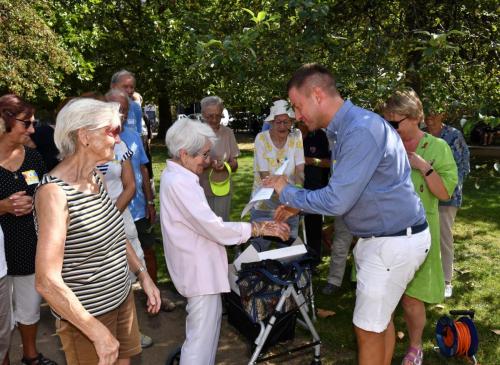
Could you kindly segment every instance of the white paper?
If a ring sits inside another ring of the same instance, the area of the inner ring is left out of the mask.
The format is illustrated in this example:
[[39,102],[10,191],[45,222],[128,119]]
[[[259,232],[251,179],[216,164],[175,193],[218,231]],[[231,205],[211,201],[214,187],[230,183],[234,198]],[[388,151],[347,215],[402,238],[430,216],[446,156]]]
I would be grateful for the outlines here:
[[[274,188],[269,188],[263,187],[258,189],[242,211],[241,218],[242,218],[255,206],[257,202],[270,199],[274,191]],[[286,169],[288,164],[288,160],[285,160],[283,163],[276,171],[273,175],[283,175]]]
[[237,271],[241,270],[241,264],[245,263],[261,261],[266,259],[270,259],[277,260],[281,262],[288,262],[303,255],[307,253],[307,250],[304,244],[297,242],[297,244],[287,247],[261,252],[256,251],[253,245],[249,245],[234,261],[234,266]]

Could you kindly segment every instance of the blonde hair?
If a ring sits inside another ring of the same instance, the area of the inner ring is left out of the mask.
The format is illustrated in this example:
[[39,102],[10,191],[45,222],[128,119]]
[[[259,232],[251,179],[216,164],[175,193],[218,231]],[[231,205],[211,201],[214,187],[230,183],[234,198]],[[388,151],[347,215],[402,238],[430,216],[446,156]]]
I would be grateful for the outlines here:
[[417,119],[420,123],[424,118],[423,106],[421,100],[413,89],[405,89],[407,90],[397,91],[381,106],[382,113],[392,113],[407,116],[407,117]]
[[75,153],[78,140],[77,135],[77,131],[82,128],[89,129],[95,129],[104,127],[110,125],[113,127],[121,125],[121,121],[119,109],[121,104],[113,102],[105,102],[89,98],[75,98],[66,104],[57,115],[55,131],[54,132],[54,141],[60,153],[59,157],[62,158]]

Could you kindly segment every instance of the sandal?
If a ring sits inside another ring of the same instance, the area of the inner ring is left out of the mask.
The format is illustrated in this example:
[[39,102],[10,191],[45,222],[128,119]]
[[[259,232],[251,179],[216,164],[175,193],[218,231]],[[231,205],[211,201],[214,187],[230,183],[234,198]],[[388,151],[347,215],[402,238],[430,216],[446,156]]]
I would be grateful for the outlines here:
[[422,365],[423,363],[423,353],[422,348],[417,348],[410,346],[408,349],[406,354],[402,361],[401,365],[405,365],[405,361],[409,362],[410,365]]
[[38,353],[37,357],[33,358],[30,359],[23,356],[22,361],[21,359],[22,364],[29,365],[57,365],[57,363],[52,360],[49,359],[44,357],[42,353]]

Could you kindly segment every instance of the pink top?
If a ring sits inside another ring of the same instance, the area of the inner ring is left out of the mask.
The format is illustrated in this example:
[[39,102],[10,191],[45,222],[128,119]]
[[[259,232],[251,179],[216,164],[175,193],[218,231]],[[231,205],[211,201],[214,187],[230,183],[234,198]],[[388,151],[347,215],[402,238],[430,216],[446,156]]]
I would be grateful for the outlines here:
[[186,297],[221,293],[230,291],[228,279],[228,262],[224,245],[234,245],[246,242],[251,236],[251,223],[224,222],[210,209],[197,175],[169,159],[161,177],[160,187],[161,225],[165,256],[168,270],[175,286],[179,293]]

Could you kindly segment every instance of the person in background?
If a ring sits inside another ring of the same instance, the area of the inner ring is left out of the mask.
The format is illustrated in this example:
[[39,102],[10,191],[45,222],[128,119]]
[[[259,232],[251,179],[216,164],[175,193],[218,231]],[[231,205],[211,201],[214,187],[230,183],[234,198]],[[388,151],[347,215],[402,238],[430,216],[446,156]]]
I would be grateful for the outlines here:
[[78,98],[69,102],[58,114],[55,132],[55,141],[62,159],[55,169],[43,177],[34,197],[38,232],[38,247],[36,259],[36,287],[49,304],[56,319],[56,327],[68,364],[128,365],[131,357],[141,352],[136,310],[129,274],[131,270],[139,280],[148,299],[147,306],[149,312],[157,313],[160,308],[160,294],[126,238],[123,220],[117,207],[111,200],[105,188],[102,176],[95,167],[113,159],[115,144],[119,142],[120,120],[119,104],[103,102],[89,98]]
[[446,299],[452,297],[452,284],[454,253],[454,249],[453,234],[452,230],[457,212],[462,203],[463,197],[463,183],[470,171],[470,153],[466,142],[461,132],[457,129],[449,125],[443,123],[446,116],[445,113],[431,113],[424,118],[428,132],[435,137],[444,139],[450,147],[457,167],[458,175],[458,183],[449,201],[439,201],[440,239],[441,257],[444,275],[445,285],[445,290],[444,295]]
[[[255,137],[254,166],[254,180],[252,196],[262,187],[262,180],[271,175],[287,160],[287,165],[284,174],[294,185],[302,186],[304,182],[304,166],[305,162],[302,136],[300,130],[292,130],[292,119],[294,115],[293,111],[285,100],[279,100],[274,103],[270,110],[271,116],[270,129],[260,133]],[[269,199],[258,203],[255,207],[251,209],[251,222],[265,221],[273,219],[274,211],[279,205],[278,197],[274,195]],[[271,242],[262,238],[257,238],[252,240],[252,244],[257,251],[263,251],[267,250]],[[299,217],[292,217],[286,221],[291,229],[291,237],[296,238],[298,234]]]
[[8,354],[10,344],[12,328],[12,324],[11,317],[12,319],[11,306],[11,292],[7,276],[7,263],[5,258],[4,239],[3,231],[0,224],[0,364],[5,365],[9,365]]
[[[203,188],[208,202],[213,212],[219,216],[225,221],[229,221],[231,209],[231,203],[233,187],[232,186],[232,174],[236,172],[238,165],[237,159],[240,153],[233,131],[228,127],[221,125],[221,120],[224,108],[223,100],[217,96],[209,96],[201,99],[201,110],[203,122],[210,126],[217,137],[210,152],[211,156],[211,164],[204,169],[203,173],[200,177],[200,184]],[[225,188],[220,193],[214,185],[224,184]]]
[[60,162],[57,157],[59,153],[55,145],[54,140],[54,130],[55,126],[52,121],[47,124],[41,125],[36,125],[34,133],[30,135],[30,139],[27,145],[30,147],[35,149],[39,152],[43,159],[48,172],[51,170]]
[[214,365],[215,361],[221,322],[222,306],[220,293],[230,292],[228,276],[228,263],[225,246],[242,244],[252,236],[276,236],[286,241],[289,235],[289,228],[286,224],[269,221],[256,223],[234,222],[226,222],[211,210],[202,188],[199,184],[199,177],[203,172],[205,166],[210,164],[210,150],[217,136],[208,125],[192,119],[184,118],[176,121],[167,132],[165,142],[170,156],[161,177],[160,188],[161,224],[165,257],[169,273],[176,288],[180,294],[187,298],[186,338],[182,347],[180,363],[190,365]]
[[[297,128],[301,131],[303,139],[304,157],[305,164],[304,171],[304,188],[311,190],[315,190],[325,187],[328,183],[331,164],[328,140],[324,131],[320,129],[315,131],[310,131],[302,120],[296,123]],[[312,250],[318,264],[321,260],[321,255],[323,216],[315,214],[305,214],[305,218],[306,239],[308,245]]]
[[13,309],[13,318],[21,335],[23,354],[22,363],[28,365],[52,365],[57,364],[37,351],[36,344],[37,331],[40,318],[40,308],[41,298],[35,288],[35,256],[37,248],[37,238],[32,209],[33,196],[37,186],[46,170],[42,157],[36,150],[25,146],[29,142],[30,136],[34,131],[35,121],[34,114],[36,109],[15,94],[8,94],[0,97],[0,224],[3,230],[5,253],[8,271],[7,276],[7,283],[12,294]]
[[360,237],[354,249],[357,272],[356,302],[353,318],[358,345],[358,361],[359,365],[390,364],[395,344],[395,334],[392,315],[406,287],[425,258],[430,245],[430,237],[423,207],[413,188],[410,176],[411,171],[402,142],[396,131],[377,114],[356,106],[350,101],[342,98],[336,86],[334,77],[329,70],[319,64],[306,64],[299,68],[288,82],[287,89],[297,120],[303,121],[311,131],[324,127],[332,149],[333,172],[327,187],[312,191],[289,184],[285,176],[270,176],[262,184],[267,187],[273,187],[278,194],[282,205],[276,210],[275,217],[279,222],[301,212],[341,216],[351,233]]
[[430,230],[431,238],[431,244],[429,252],[425,261],[415,274],[413,279],[408,285],[401,301],[408,330],[410,345],[403,360],[403,365],[421,365],[423,360],[422,336],[426,321],[426,312],[424,303],[441,303],[444,297],[444,279],[440,256],[440,228],[438,206],[440,200],[449,200],[457,183],[457,168],[450,148],[446,142],[420,130],[419,125],[425,119],[422,104],[417,94],[412,89],[395,92],[383,105],[382,110],[384,117],[400,136],[408,156],[409,161],[412,168],[411,177],[415,189],[423,204]]
[[141,106],[137,103],[133,102],[133,96],[135,91],[136,83],[135,75],[132,73],[124,69],[114,73],[111,79],[110,88],[113,89],[119,89],[126,93],[129,98],[129,110],[125,127],[133,130],[139,134],[139,136],[142,135],[142,111]]

